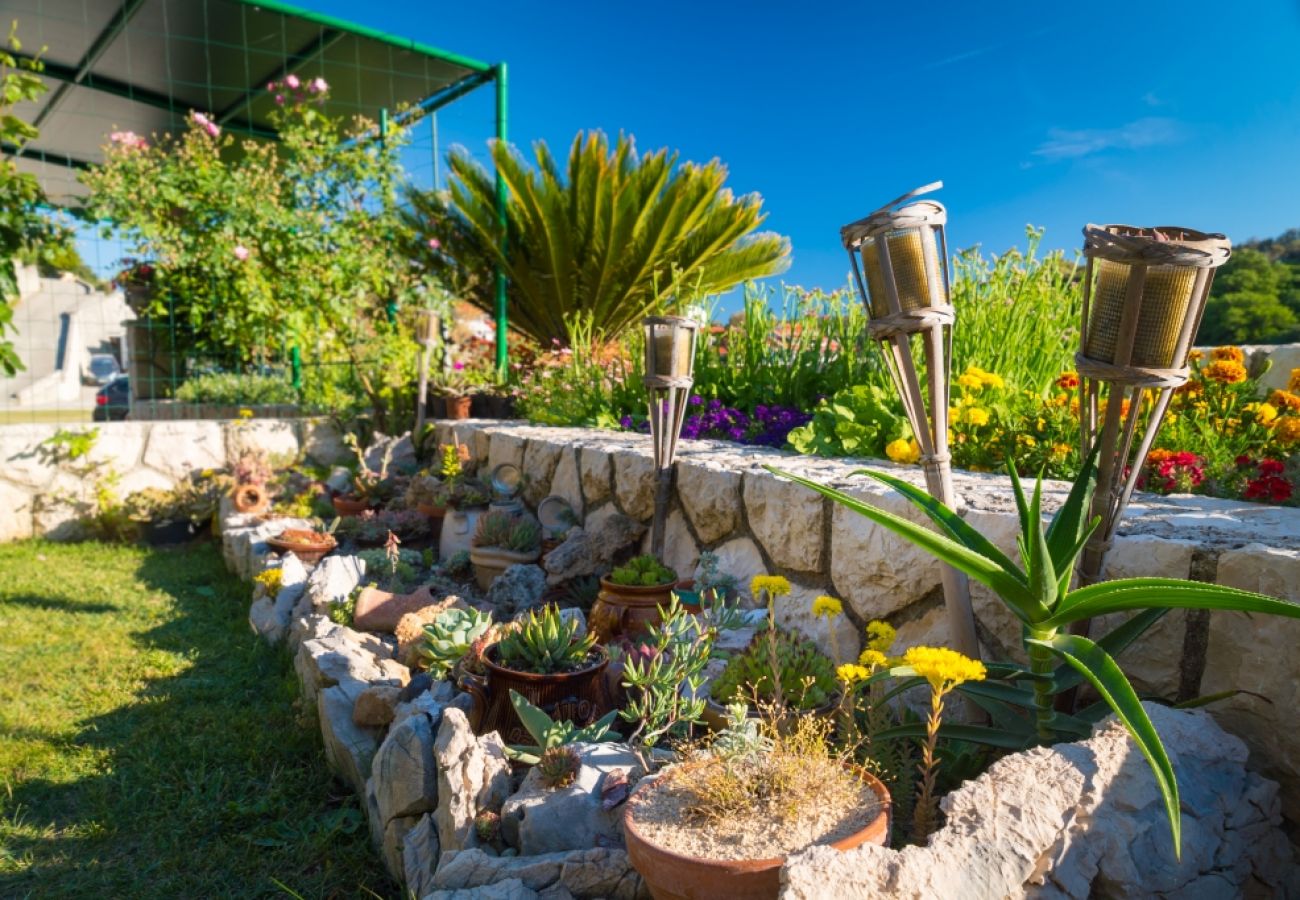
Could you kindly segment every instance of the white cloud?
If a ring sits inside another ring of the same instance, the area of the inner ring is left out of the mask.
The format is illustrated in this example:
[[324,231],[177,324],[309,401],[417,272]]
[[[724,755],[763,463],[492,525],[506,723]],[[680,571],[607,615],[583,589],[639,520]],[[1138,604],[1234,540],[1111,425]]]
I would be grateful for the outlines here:
[[1085,129],[1079,130],[1051,129],[1048,133],[1048,138],[1033,151],[1033,155],[1052,161],[1081,158],[1112,149],[1133,150],[1173,143],[1183,138],[1184,130],[1174,119],[1147,116],[1113,129]]

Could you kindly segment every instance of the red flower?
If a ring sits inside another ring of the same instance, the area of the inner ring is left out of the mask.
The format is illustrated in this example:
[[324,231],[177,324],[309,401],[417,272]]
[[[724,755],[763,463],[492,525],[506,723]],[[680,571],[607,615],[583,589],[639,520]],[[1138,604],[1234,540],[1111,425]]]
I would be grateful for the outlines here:
[[1273,459],[1263,459],[1258,463],[1258,468],[1260,476],[1273,476],[1282,475],[1284,469],[1284,465],[1282,461]]
[[1248,482],[1245,489],[1244,495],[1246,499],[1263,500],[1274,503],[1282,503],[1291,499],[1293,492],[1293,487],[1287,479],[1278,475],[1271,474],[1262,476]]

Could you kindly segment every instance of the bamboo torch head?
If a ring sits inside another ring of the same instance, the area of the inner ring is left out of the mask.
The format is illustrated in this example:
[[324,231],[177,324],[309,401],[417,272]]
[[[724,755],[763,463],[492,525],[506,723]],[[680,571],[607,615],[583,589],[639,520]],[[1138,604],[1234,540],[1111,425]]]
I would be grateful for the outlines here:
[[672,465],[693,379],[693,368],[699,324],[689,318],[674,316],[652,316],[643,321],[645,341],[645,369],[644,384],[647,390],[651,431],[653,437],[656,468],[665,469]]

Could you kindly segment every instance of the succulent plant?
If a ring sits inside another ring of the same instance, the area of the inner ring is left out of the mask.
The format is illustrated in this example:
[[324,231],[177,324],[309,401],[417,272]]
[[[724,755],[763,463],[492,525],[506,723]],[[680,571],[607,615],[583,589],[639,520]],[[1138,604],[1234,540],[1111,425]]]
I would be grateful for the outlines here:
[[568,720],[556,720],[512,689],[509,694],[512,705],[521,723],[535,743],[531,745],[507,745],[505,754],[512,760],[530,765],[536,765],[545,751],[552,748],[576,743],[596,743],[618,740],[621,736],[611,728],[618,714],[618,710],[612,710],[600,719],[580,728]]
[[492,623],[490,615],[473,609],[451,609],[439,615],[436,620],[424,627],[425,636],[419,648],[419,654],[428,671],[436,678],[443,678],[452,667],[470,652],[471,646],[490,629]]
[[539,674],[548,674],[574,670],[586,662],[595,644],[595,636],[590,634],[578,638],[579,621],[575,618],[565,621],[557,607],[548,605],[539,613],[532,609],[518,629],[502,638],[496,648],[501,665],[517,671]]
[[482,810],[474,817],[474,825],[475,833],[482,842],[490,844],[495,842],[500,834],[501,818],[499,814],[490,810]]
[[507,512],[499,510],[493,510],[482,516],[478,520],[475,532],[471,539],[471,544],[476,547],[502,547],[514,524],[515,516]]
[[581,766],[581,759],[577,751],[572,746],[562,745],[548,748],[542,754],[536,766],[541,782],[548,788],[555,789],[568,786],[574,781]]
[[542,530],[540,524],[533,518],[525,516],[514,522],[501,546],[507,550],[519,553],[531,553],[540,549]]
[[472,574],[472,565],[468,551],[462,550],[449,557],[445,562],[441,564],[441,568],[445,574],[453,578],[464,578]]
[[658,558],[652,555],[644,555],[633,558],[624,565],[614,569],[608,578],[611,583],[622,586],[643,586],[648,587],[673,584],[678,580],[677,573],[663,564]]
[[[811,640],[779,630],[776,634],[776,650],[780,671],[781,693],[787,705],[800,710],[812,710],[829,702],[836,686],[835,666],[830,658],[821,653]],[[756,695],[759,701],[772,701],[774,696],[767,637],[763,635],[742,652],[732,657],[712,686],[712,699],[721,704],[753,702]]]

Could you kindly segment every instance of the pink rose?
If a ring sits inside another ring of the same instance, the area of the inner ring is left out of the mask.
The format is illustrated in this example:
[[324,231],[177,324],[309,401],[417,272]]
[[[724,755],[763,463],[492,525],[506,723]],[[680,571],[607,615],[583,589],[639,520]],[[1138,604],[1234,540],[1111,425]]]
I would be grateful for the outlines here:
[[439,249],[441,245],[440,241],[436,238],[431,238],[427,241],[429,248],[435,250]]
[[250,257],[250,252],[248,248],[242,245],[237,245],[233,250],[234,256],[241,262],[246,260]]
[[325,93],[328,89],[328,84],[323,77],[317,77],[310,82],[308,89],[318,93]]
[[296,89],[300,86],[300,82],[296,75],[290,74],[285,79],[285,84],[292,89]]
[[222,129],[206,115],[197,111],[192,111],[191,116],[192,121],[196,123],[206,131],[211,138],[218,138]]

